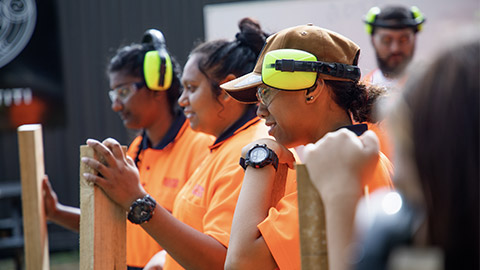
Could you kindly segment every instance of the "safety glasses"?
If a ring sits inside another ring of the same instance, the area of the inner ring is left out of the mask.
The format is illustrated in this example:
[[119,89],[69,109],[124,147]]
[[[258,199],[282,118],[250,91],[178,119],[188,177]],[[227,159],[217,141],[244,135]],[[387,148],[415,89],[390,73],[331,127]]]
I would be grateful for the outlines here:
[[275,96],[281,91],[270,87],[263,84],[259,86],[258,85],[256,95],[259,102],[268,107],[272,101]]
[[111,102],[114,103],[117,99],[121,101],[122,103],[126,101],[133,93],[147,85],[144,83],[146,82],[134,82],[130,83],[127,83],[120,86],[108,92]]
[[315,55],[305,51],[293,49],[277,49],[269,52],[265,55],[262,66],[262,80],[264,84],[276,88],[288,90],[301,90],[311,88],[316,82],[318,73],[354,81],[358,81],[360,77],[360,69],[356,66],[337,63],[333,63],[318,61]]

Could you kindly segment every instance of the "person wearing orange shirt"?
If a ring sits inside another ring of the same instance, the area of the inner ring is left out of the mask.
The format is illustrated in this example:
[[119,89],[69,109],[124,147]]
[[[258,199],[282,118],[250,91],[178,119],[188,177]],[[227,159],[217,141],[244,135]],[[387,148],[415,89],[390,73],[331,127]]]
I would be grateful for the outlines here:
[[[213,142],[213,137],[205,134],[196,132],[191,129],[189,123],[177,102],[181,92],[180,73],[180,68],[173,58],[168,54],[162,33],[158,30],[150,29],[145,33],[143,42],[122,47],[110,61],[107,71],[110,83],[111,90],[109,94],[112,104],[112,110],[118,113],[126,128],[143,130],[130,145],[127,153],[135,162],[135,166],[138,168],[142,186],[157,199],[157,202],[170,212],[173,208],[173,203],[177,194],[204,158],[208,153],[208,145]],[[128,223],[126,239],[127,255],[126,261],[129,269],[142,269],[154,255],[162,249],[156,241],[136,225]],[[79,223],[79,210],[59,204],[46,179],[44,184],[45,194],[45,204],[48,219],[78,231]],[[152,78],[162,67],[158,63],[158,59],[165,66],[163,75]],[[163,80],[162,86],[158,83]]]
[[[239,22],[240,31],[232,41],[224,40],[214,40],[199,45],[190,54],[183,73],[182,80],[184,91],[179,100],[192,129],[213,135],[217,138],[210,148],[210,152],[176,197],[171,214],[154,201],[154,194],[148,194],[140,184],[138,173],[131,159],[124,159],[120,145],[113,139],[108,139],[102,142],[90,139],[86,142],[106,158],[107,167],[92,159],[84,159],[83,162],[100,173],[102,177],[91,174],[83,175],[86,179],[98,185],[116,202],[129,212],[129,219],[137,223],[157,241],[168,252],[163,269],[223,269],[227,248],[229,244],[230,230],[233,214],[243,178],[243,169],[238,166],[238,156],[244,144],[269,135],[262,120],[255,115],[256,106],[239,103],[220,89],[220,84],[245,74],[253,68],[267,35],[262,31],[258,23],[246,17]],[[137,211],[140,204],[145,211]]]
[[[253,71],[237,79],[221,85],[231,96],[242,102],[250,103],[260,101],[257,115],[265,120],[271,134],[275,139],[261,139],[247,145],[242,150],[242,163],[245,168],[245,176],[235,212],[225,269],[301,269],[297,196],[297,191],[289,192],[276,204],[271,203],[272,190],[279,184],[274,181],[280,166],[293,166],[294,158],[289,148],[316,142],[330,132],[341,129],[346,133],[360,135],[368,129],[365,124],[352,124],[351,114],[356,122],[370,121],[371,107],[378,96],[382,94],[381,89],[369,88],[359,82],[361,72],[357,66],[360,48],[348,38],[332,31],[308,24],[284,29],[269,37]],[[365,178],[363,184],[371,190],[391,186],[390,175],[391,163],[381,154],[376,157],[374,176]]]

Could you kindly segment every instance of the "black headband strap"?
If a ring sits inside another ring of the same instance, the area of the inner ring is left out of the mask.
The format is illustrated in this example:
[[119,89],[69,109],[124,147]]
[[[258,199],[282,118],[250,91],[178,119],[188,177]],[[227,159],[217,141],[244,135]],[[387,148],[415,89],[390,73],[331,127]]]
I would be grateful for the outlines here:
[[290,59],[281,59],[270,65],[270,67],[283,72],[293,72],[297,71],[304,72],[318,72],[322,74],[329,75],[336,77],[344,78],[356,81],[360,79],[361,74],[360,70],[357,66],[338,63],[331,63],[319,61],[298,61]]

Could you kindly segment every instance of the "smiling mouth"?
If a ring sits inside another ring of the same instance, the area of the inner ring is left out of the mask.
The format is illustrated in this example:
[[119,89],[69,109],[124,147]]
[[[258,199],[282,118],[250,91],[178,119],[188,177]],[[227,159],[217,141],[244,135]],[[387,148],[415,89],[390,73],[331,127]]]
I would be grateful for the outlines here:
[[195,114],[191,111],[184,111],[184,115],[185,115],[187,119],[191,119],[194,115]]
[[273,129],[276,127],[276,123],[272,122],[268,123],[265,123],[268,128],[269,126],[268,134],[269,132],[269,135],[273,136],[272,133],[273,133]]

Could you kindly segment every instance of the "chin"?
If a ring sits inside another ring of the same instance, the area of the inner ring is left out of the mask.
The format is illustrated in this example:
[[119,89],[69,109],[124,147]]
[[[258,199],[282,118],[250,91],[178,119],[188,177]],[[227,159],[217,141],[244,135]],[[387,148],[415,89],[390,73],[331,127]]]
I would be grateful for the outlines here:
[[279,143],[287,148],[292,148],[298,146],[299,144],[295,142],[293,142],[290,140],[288,140],[280,138],[275,137],[275,140]]

